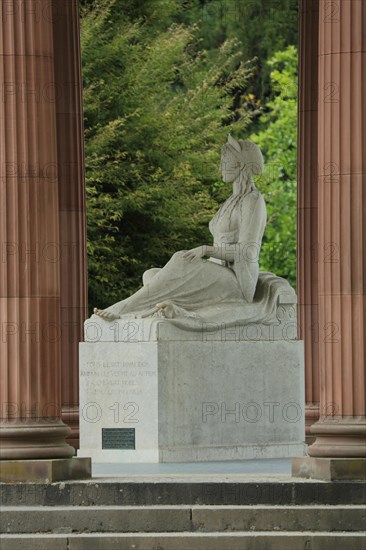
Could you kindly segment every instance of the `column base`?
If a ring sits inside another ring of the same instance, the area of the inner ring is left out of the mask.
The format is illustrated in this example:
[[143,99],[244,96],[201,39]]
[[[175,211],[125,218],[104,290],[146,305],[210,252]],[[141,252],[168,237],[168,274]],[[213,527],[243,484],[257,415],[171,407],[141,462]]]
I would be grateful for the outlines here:
[[62,420],[66,425],[70,427],[71,431],[70,435],[66,438],[66,442],[70,445],[75,448],[75,454],[79,447],[79,441],[80,437],[79,430],[79,406],[73,407],[62,407]]
[[0,482],[5,483],[33,482],[34,483],[49,483],[70,480],[78,480],[91,479],[91,458],[78,458],[74,457],[69,459],[55,459],[33,460],[4,460],[0,461]]
[[38,421],[24,421],[4,422],[0,424],[0,460],[46,459],[66,458],[70,458],[75,454],[75,450],[65,440],[71,433],[71,429],[60,420],[48,419],[41,419]]
[[296,457],[292,459],[292,476],[296,477],[316,479],[327,481],[346,480],[366,480],[366,459],[360,458],[329,458],[307,457]]
[[316,436],[315,442],[308,447],[308,455],[312,457],[335,458],[366,458],[366,422],[365,417],[333,417],[332,421],[320,420],[311,426],[310,433]]

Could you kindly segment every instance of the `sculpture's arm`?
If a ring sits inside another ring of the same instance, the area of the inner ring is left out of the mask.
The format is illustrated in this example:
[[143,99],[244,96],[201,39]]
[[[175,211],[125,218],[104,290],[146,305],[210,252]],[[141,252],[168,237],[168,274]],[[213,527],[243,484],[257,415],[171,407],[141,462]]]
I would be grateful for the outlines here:
[[[236,254],[240,254],[240,259],[251,263],[258,262],[262,239],[266,223],[267,216],[266,213],[266,206],[263,197],[259,194],[256,198],[254,195],[249,204],[247,203],[241,208],[241,217],[238,243],[238,247],[236,250]],[[238,259],[236,255],[235,260]]]

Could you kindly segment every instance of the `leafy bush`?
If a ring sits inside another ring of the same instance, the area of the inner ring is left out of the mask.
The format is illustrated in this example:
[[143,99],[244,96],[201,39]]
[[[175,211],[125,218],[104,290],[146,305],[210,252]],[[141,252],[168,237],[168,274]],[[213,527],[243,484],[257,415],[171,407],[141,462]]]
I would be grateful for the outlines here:
[[264,195],[267,206],[268,220],[261,252],[261,269],[275,272],[277,275],[287,278],[292,285],[296,284],[296,163],[297,139],[297,50],[294,46],[290,46],[283,51],[277,53],[267,62],[271,70],[270,75],[274,98],[266,104],[266,112],[260,116],[259,130],[249,138],[258,144],[264,154],[266,165],[264,174],[258,179],[257,184]]

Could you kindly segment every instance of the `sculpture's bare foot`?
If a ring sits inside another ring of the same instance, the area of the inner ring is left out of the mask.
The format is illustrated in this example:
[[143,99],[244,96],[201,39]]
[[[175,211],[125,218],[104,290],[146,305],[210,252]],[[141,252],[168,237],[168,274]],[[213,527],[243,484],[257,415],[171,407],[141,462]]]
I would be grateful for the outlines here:
[[97,308],[94,308],[94,314],[97,315],[103,319],[107,321],[112,321],[120,318],[120,316],[106,310],[101,310]]

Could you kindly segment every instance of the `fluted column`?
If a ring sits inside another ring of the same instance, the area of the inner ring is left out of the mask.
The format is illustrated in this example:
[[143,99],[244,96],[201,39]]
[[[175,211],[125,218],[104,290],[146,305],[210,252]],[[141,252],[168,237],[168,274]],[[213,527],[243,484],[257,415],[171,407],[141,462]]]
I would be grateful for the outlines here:
[[79,432],[78,409],[79,398],[78,381],[78,347],[83,338],[83,324],[87,316],[87,278],[85,200],[83,134],[82,87],[80,55],[79,14],[78,0],[53,0],[54,24],[55,88],[59,192],[61,290],[61,322],[62,326],[61,343],[62,379],[61,385],[62,399],[62,413],[64,421],[71,427],[72,433],[69,441],[76,449],[79,445]]
[[318,142],[317,138],[318,110],[318,38],[319,16],[319,0],[301,0],[300,9],[299,72],[298,143],[298,199],[297,240],[298,244],[297,267],[298,317],[299,338],[304,340],[305,368],[306,434],[308,440],[310,426],[319,418],[319,354],[318,291],[318,225],[317,218],[318,214],[317,205],[317,152]]
[[366,198],[365,173],[366,151],[366,85],[365,81],[366,65],[366,3],[362,0],[341,0],[330,2],[321,0],[319,15],[319,90],[318,157],[319,168],[318,195],[319,251],[319,323],[324,332],[319,342],[320,382],[320,420],[310,428],[316,436],[316,442],[308,449],[311,457],[366,457],[365,388],[365,368],[366,312],[365,291],[366,269],[365,257],[366,239]]
[[71,431],[61,420],[60,370],[61,366],[60,337],[60,281],[59,202],[58,195],[56,120],[55,103],[49,94],[54,82],[53,19],[51,3],[7,1],[0,3],[0,76],[3,86],[0,107],[0,137],[1,159],[0,200],[1,270],[0,279],[1,357],[0,414],[0,459],[71,457],[74,449],[64,441]]

